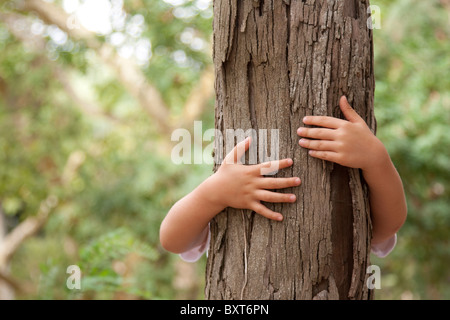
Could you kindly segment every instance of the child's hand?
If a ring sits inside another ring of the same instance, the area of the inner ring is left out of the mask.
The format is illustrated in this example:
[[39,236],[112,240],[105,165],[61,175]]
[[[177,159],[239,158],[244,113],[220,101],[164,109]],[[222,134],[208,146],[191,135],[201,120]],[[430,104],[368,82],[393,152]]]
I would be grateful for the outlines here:
[[228,154],[215,174],[217,185],[221,187],[218,193],[220,199],[215,200],[224,207],[231,207],[241,209],[250,209],[263,216],[270,219],[280,221],[284,218],[282,215],[267,208],[261,201],[270,202],[295,202],[296,198],[294,194],[281,193],[269,191],[268,189],[278,189],[292,187],[300,185],[301,181],[298,177],[286,178],[282,178],[264,177],[263,175],[273,171],[273,168],[282,169],[291,166],[293,163],[292,159],[277,160],[255,165],[244,165],[238,161],[249,148],[251,142],[251,138],[247,138],[235,146],[233,150]]
[[348,121],[332,117],[320,116],[308,116],[303,119],[304,124],[319,126],[325,128],[310,128],[300,127],[297,131],[298,135],[303,137],[315,139],[315,140],[301,138],[299,142],[300,146],[310,149],[309,154],[314,157],[325,160],[334,162],[344,166],[355,168],[359,168],[365,171],[376,167],[385,162],[388,157],[387,151],[381,142],[370,130],[365,122],[349,104],[344,95],[340,100],[340,107],[345,117]]

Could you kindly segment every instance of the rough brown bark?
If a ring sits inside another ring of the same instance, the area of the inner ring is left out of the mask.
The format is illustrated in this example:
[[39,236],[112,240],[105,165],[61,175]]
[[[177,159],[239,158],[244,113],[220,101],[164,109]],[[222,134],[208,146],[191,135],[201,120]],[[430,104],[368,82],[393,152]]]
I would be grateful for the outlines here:
[[[345,0],[341,1],[259,0],[215,0],[214,5],[214,55],[216,100],[216,128],[224,133],[228,129],[279,129],[279,159],[290,157],[295,161],[293,167],[282,170],[276,175],[280,177],[299,176],[302,180],[301,187],[279,191],[296,193],[296,204],[266,204],[272,209],[284,214],[284,222],[273,222],[247,210],[226,209],[211,222],[211,242],[208,256],[205,293],[207,299],[370,299],[372,295],[366,284],[366,269],[369,264],[371,224],[367,189],[358,170],[343,167],[308,156],[307,151],[299,146],[296,131],[305,115],[325,115],[342,117],[338,104],[340,96],[345,94],[351,104],[374,131],[376,126],[373,111],[374,80],[373,65],[372,32],[367,26],[369,0]],[[220,150],[221,141],[217,139],[216,150]],[[223,146],[227,144],[225,133]]]

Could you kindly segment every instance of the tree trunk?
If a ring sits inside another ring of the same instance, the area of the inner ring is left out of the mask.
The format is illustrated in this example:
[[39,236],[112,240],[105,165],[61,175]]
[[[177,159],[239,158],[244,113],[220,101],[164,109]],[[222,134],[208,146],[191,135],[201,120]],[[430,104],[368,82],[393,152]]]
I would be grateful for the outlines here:
[[[340,96],[346,95],[351,105],[366,121],[371,129],[375,130],[373,107],[374,84],[372,31],[367,27],[369,1],[279,0],[215,0],[214,5],[214,53],[216,100],[216,128],[223,133],[228,129],[256,129],[279,129],[278,143],[280,159],[289,157],[294,160],[294,166],[279,171],[277,177],[299,176],[302,180],[302,186],[278,191],[296,193],[297,201],[293,204],[266,204],[270,208],[283,214],[284,222],[274,222],[247,210],[226,209],[211,222],[211,242],[208,256],[205,293],[207,299],[370,299],[372,295],[366,284],[366,269],[369,264],[371,227],[367,188],[358,170],[344,167],[310,157],[305,149],[299,146],[296,131],[302,124],[301,119],[307,115],[328,115],[342,118],[338,103]],[[224,140],[216,139],[216,152],[228,144],[224,133]]]

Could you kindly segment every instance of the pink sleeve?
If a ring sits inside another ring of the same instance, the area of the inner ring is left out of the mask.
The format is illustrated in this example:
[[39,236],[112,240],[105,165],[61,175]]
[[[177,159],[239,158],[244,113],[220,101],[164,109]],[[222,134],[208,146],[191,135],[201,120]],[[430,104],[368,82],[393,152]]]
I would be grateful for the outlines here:
[[381,258],[383,258],[387,256],[394,248],[397,242],[397,234],[395,234],[386,240],[378,244],[374,245],[372,245],[371,250],[375,255]]
[[204,241],[195,247],[192,248],[184,252],[179,254],[182,260],[186,261],[187,262],[195,262],[200,259],[200,257],[206,252],[207,254],[207,250],[209,247],[210,239],[209,224],[208,226],[208,232],[207,236]]
[[[201,256],[208,250],[210,241],[210,237],[209,226],[208,227],[208,234],[204,241],[198,245],[180,254],[181,259],[187,262],[195,262],[200,259]],[[385,257],[393,250],[396,245],[397,239],[397,234],[395,234],[383,242],[375,245],[372,245],[371,250],[372,253],[381,258]]]

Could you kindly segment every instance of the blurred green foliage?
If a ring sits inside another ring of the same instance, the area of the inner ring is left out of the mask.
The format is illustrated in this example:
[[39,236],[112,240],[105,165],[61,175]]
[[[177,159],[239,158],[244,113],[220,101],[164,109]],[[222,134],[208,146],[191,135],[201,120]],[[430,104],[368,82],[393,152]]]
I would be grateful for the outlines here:
[[374,1],[382,8],[382,28],[374,31],[376,84],[375,111],[378,122],[378,136],[385,144],[403,180],[408,206],[408,216],[407,221],[399,233],[399,240],[396,248],[387,259],[372,259],[381,266],[382,272],[386,275],[382,292],[377,295],[381,298],[450,299],[450,274],[447,267],[450,262],[449,230],[450,222],[450,82],[449,76],[450,60],[447,56],[450,51],[450,4],[445,1]]
[[[210,165],[176,166],[161,145],[171,139],[157,131],[155,125],[118,80],[117,76],[85,42],[68,37],[65,41],[59,40],[55,27],[46,24],[32,13],[19,11],[13,1],[3,4],[0,29],[0,201],[9,232],[27,217],[36,215],[42,201],[50,195],[57,196],[58,202],[45,226],[37,235],[26,240],[14,256],[10,264],[11,277],[29,289],[15,294],[20,299],[170,299],[180,298],[178,278],[180,272],[179,258],[164,251],[159,244],[159,225],[170,207],[213,172]],[[371,2],[381,8],[381,29],[374,29],[376,83],[375,110],[378,123],[378,135],[387,147],[404,183],[409,209],[408,220],[400,232],[396,249],[385,259],[372,258],[372,263],[380,265],[382,273],[382,289],[376,292],[377,299],[449,299],[450,291],[448,227],[450,223],[450,79],[448,75],[450,68],[450,26],[449,22],[450,8],[448,1],[378,1]],[[120,22],[108,32],[96,36],[102,43],[151,44],[151,49],[144,58],[132,56],[149,82],[156,87],[173,114],[181,116],[184,104],[204,69],[211,64],[212,1],[160,0],[110,1],[112,8],[123,8]],[[42,50],[34,50],[13,32],[5,17],[9,13],[29,18],[34,36],[45,44]],[[99,116],[86,113],[64,83],[56,77],[58,69],[81,97],[101,107]],[[187,297],[203,298],[204,258],[192,267],[195,285]],[[66,267],[74,264],[80,266],[82,273],[82,290],[68,290]],[[202,117],[204,130],[214,127],[214,108],[211,99]],[[68,2],[55,0],[54,6],[67,7]]]

